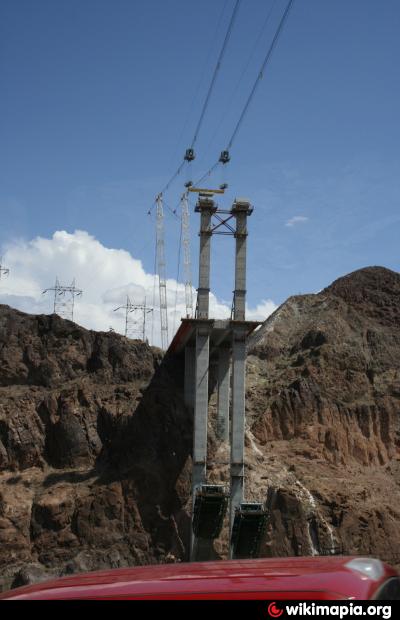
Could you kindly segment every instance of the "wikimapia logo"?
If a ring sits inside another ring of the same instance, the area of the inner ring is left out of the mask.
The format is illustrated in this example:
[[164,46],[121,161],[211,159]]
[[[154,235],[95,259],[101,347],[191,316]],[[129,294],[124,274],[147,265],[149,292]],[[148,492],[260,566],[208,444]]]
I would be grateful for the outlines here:
[[283,610],[277,607],[275,602],[273,602],[269,604],[268,609],[268,614],[273,618],[278,618],[283,614]]
[[295,605],[285,604],[283,609],[279,608],[275,602],[270,602],[267,609],[268,615],[272,618],[280,618],[284,612],[288,616],[315,616],[336,617],[342,619],[348,616],[372,616],[381,617],[385,620],[391,619],[391,605],[372,605],[364,606],[359,604],[347,603],[328,605],[302,602]]

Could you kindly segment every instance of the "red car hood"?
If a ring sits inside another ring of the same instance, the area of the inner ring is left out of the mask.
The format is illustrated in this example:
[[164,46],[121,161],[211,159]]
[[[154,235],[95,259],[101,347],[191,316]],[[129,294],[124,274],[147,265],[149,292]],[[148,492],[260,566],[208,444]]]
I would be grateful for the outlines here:
[[[268,558],[253,560],[241,560],[155,565],[100,571],[76,575],[16,589],[1,595],[1,599],[142,599],[154,598],[158,599],[244,598],[267,599],[344,598],[369,599],[384,581],[397,574],[395,570],[377,560],[371,560],[380,569],[369,573],[348,565],[356,557],[346,557]],[[364,562],[372,562],[367,557]]]

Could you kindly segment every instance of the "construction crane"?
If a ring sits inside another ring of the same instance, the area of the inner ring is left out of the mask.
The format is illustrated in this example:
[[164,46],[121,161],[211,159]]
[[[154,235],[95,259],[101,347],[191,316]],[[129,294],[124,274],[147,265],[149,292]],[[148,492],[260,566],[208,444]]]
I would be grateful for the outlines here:
[[163,350],[166,350],[168,346],[168,322],[167,301],[166,278],[165,248],[164,235],[164,216],[162,194],[159,194],[156,199],[156,239],[157,261],[157,265],[159,281],[159,299],[160,311],[161,333],[161,345]]

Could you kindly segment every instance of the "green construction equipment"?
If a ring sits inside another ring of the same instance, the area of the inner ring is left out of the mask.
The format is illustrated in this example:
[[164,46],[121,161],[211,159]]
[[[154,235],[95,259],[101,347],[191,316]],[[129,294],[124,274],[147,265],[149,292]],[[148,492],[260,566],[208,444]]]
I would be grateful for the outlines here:
[[252,558],[258,557],[259,553],[260,545],[267,523],[267,511],[262,503],[254,502],[242,502],[235,512],[231,537],[232,557],[237,559]]
[[192,525],[194,534],[196,538],[209,539],[214,539],[219,536],[221,531],[228,504],[228,496],[225,486],[221,485],[200,485],[196,492],[194,504],[193,519]]

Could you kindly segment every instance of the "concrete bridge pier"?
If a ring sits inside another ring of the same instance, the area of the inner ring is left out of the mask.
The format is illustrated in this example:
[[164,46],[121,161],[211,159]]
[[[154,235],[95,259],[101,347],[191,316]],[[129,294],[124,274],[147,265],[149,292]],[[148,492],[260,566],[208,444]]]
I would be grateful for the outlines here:
[[227,345],[220,347],[218,352],[217,373],[218,386],[217,389],[217,426],[216,430],[217,438],[222,442],[228,442],[230,431],[229,416],[230,394],[230,377],[231,355],[230,347]]

